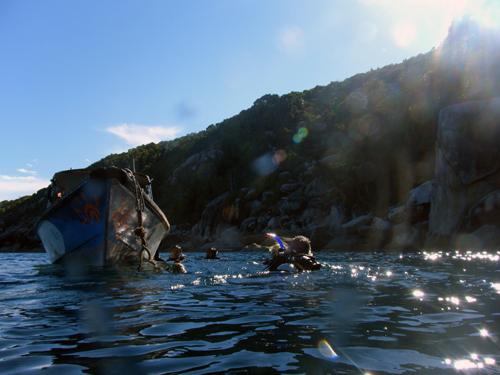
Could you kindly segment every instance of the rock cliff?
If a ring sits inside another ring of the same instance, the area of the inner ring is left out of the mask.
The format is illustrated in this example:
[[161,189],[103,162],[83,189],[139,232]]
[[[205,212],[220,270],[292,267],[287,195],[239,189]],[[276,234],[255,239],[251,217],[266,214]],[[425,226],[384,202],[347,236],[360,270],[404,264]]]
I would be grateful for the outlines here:
[[[470,233],[484,225],[500,225],[500,186],[500,97],[487,100],[464,102],[447,107],[440,111],[437,138],[435,185],[432,197],[429,227],[430,242],[443,243],[449,242],[454,246],[472,246],[473,235],[464,235],[464,233]],[[481,248],[481,236],[475,236],[477,241],[477,245]]]

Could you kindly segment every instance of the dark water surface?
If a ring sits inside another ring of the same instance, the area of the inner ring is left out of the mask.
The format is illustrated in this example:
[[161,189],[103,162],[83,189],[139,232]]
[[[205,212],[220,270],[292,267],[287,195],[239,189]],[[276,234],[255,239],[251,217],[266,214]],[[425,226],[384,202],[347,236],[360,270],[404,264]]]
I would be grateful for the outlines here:
[[499,253],[424,253],[406,254],[321,252],[317,256],[324,266],[321,271],[310,273],[263,273],[261,262],[267,253],[222,253],[222,261],[206,261],[201,253],[189,253],[186,263],[188,275],[149,272],[98,270],[84,277],[48,264],[45,254],[0,254],[0,374],[32,373],[55,374],[100,373],[106,374],[163,373],[233,373],[390,374],[415,373],[421,374],[500,373],[500,343],[498,339],[500,316],[500,282]]

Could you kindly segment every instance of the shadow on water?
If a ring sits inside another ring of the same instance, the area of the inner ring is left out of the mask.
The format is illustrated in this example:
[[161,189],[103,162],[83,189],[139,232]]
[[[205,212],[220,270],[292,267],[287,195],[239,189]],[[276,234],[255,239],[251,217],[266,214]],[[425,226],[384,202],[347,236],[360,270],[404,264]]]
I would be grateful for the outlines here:
[[0,334],[0,373],[29,373],[44,369],[46,373],[101,373],[105,374],[250,372],[255,373],[391,373],[451,373],[468,368],[488,373],[498,372],[498,298],[500,290],[498,271],[498,254],[478,253],[418,253],[405,255],[378,253],[320,253],[318,258],[323,264],[322,270],[313,273],[263,272],[261,261],[265,254],[237,252],[224,254],[222,261],[206,261],[202,254],[190,253],[185,263],[189,273],[178,275],[161,272],[137,272],[134,268],[78,270],[46,264],[43,254],[1,254],[3,268],[0,272],[1,297]]

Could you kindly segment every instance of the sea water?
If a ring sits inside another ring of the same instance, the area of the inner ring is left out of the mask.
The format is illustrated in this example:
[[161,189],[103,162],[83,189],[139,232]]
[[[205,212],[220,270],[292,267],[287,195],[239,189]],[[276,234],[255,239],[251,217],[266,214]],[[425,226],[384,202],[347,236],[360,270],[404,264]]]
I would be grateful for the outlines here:
[[188,253],[185,264],[189,274],[177,274],[129,269],[96,269],[84,274],[49,264],[44,253],[0,253],[0,374],[61,374],[100,373],[104,374],[219,373],[404,374],[500,373],[500,344],[498,335],[500,318],[500,269],[499,252],[382,253],[353,253],[321,251],[316,256],[324,267],[316,272],[265,272],[261,261],[269,254],[249,252],[220,253],[220,260],[205,260],[202,253]]

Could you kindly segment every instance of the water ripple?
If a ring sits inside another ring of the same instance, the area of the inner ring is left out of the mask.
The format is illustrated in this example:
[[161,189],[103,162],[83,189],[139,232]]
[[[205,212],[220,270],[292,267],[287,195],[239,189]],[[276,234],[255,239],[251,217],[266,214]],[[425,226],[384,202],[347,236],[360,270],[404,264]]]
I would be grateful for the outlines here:
[[324,268],[315,273],[264,272],[261,262],[266,253],[223,253],[220,262],[208,262],[199,254],[188,254],[186,266],[190,272],[184,276],[165,273],[139,273],[132,269],[94,271],[88,275],[67,274],[63,268],[46,264],[45,254],[0,254],[4,266],[0,271],[0,374],[62,373],[73,374],[88,373],[216,373],[234,371],[277,373],[365,373],[380,374],[427,373],[500,372],[498,344],[500,277],[498,272],[499,252],[448,252],[400,254],[323,252],[317,255]]

